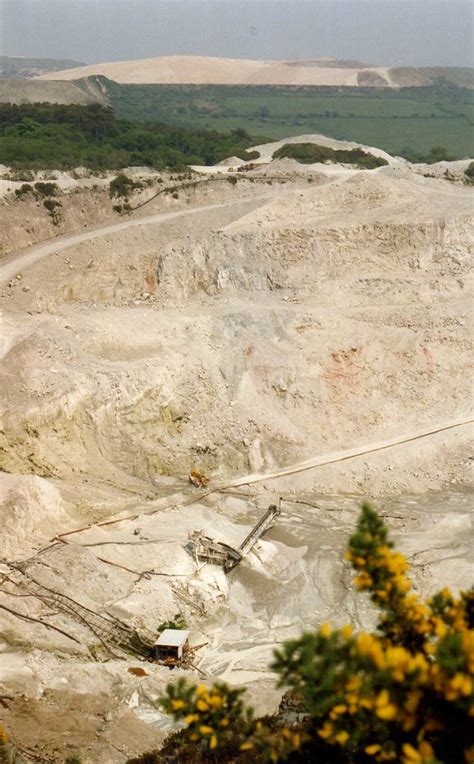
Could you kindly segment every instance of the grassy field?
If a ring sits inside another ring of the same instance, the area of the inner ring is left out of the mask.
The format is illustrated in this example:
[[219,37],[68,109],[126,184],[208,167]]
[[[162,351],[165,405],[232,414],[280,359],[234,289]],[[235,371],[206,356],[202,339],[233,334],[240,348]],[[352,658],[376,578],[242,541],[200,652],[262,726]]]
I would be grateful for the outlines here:
[[432,147],[445,146],[452,158],[474,157],[474,91],[448,86],[394,90],[370,88],[339,88],[315,87],[293,88],[274,86],[184,86],[158,85],[120,85],[107,81],[107,88],[111,104],[118,116],[135,120],[157,120],[188,128],[227,131],[240,127],[255,135],[262,134],[276,139],[307,133],[322,133],[335,138],[351,140],[385,149],[391,153],[427,155]]

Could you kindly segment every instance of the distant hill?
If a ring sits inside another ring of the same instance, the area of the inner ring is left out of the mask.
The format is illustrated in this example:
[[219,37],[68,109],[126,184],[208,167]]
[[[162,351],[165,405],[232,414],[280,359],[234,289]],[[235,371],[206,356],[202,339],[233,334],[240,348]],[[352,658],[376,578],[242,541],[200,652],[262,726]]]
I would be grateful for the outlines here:
[[0,103],[11,103],[15,104],[30,103],[75,104],[80,104],[84,105],[94,103],[108,104],[107,95],[99,80],[92,78],[88,80],[80,80],[76,82],[60,81],[44,81],[37,79],[0,79]]
[[65,59],[33,58],[18,57],[0,56],[0,78],[10,79],[31,78],[49,72],[60,71],[84,66],[81,62]]
[[474,69],[452,67],[446,68],[433,67],[421,68],[404,67],[391,68],[368,65],[358,62],[326,58],[298,61],[270,61],[218,58],[198,56],[167,56],[162,57],[88,65],[44,74],[40,79],[53,80],[73,80],[93,75],[102,75],[118,83],[139,84],[171,84],[264,85],[357,87],[361,86],[399,88],[405,86],[424,86],[445,82],[474,89]]

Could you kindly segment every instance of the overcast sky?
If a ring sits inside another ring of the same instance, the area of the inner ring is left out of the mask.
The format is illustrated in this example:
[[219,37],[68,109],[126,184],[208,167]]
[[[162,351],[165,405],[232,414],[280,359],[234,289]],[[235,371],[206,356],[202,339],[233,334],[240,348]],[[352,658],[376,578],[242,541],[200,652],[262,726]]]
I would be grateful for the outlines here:
[[384,65],[416,65],[473,66],[473,22],[474,0],[0,0],[0,53],[6,55],[63,58],[71,58],[88,63],[175,54],[195,54],[241,58],[308,58],[328,55]]

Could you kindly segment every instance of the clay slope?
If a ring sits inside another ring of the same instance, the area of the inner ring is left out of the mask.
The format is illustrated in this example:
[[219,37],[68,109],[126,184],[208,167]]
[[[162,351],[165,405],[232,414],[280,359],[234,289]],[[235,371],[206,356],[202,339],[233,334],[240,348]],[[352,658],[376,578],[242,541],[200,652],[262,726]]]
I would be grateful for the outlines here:
[[[380,173],[356,173],[334,181],[269,190],[269,200],[257,199],[247,207],[229,204],[193,215],[107,233],[103,240],[83,241],[32,265],[23,273],[22,290],[5,289],[4,307],[40,312],[12,325],[13,344],[4,360],[4,435],[2,464],[5,470],[61,477],[83,474],[106,475],[118,485],[121,474],[148,480],[160,473],[185,476],[196,463],[217,478],[281,466],[311,456],[388,438],[463,415],[470,397],[466,291],[473,237],[471,191],[444,182],[413,177],[398,178],[393,169]],[[395,482],[399,489],[414,471],[411,459],[394,475],[375,468],[363,476],[360,463],[350,476],[337,470],[312,475],[320,488],[360,490],[368,479],[372,492]],[[421,482],[430,486],[442,484],[456,461],[456,476],[462,475],[464,459],[437,447],[427,455],[419,447],[416,458],[431,463]]]
[[474,87],[473,70],[454,68],[403,68],[393,69],[368,65],[355,61],[339,61],[330,57],[305,61],[272,61],[219,58],[199,56],[165,56],[147,59],[102,63],[43,74],[40,79],[59,80],[72,80],[99,74],[120,83],[256,85],[331,86],[347,86],[398,87],[406,85],[421,86],[441,80],[468,87]]

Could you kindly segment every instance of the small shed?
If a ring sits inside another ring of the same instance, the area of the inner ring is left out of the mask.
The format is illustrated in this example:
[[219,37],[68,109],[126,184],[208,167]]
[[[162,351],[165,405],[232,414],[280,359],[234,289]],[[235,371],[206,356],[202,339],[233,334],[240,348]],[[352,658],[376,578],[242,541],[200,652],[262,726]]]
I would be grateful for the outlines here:
[[177,661],[182,659],[184,653],[189,645],[189,631],[176,629],[164,629],[164,630],[154,644],[154,656],[156,660],[169,661]]

